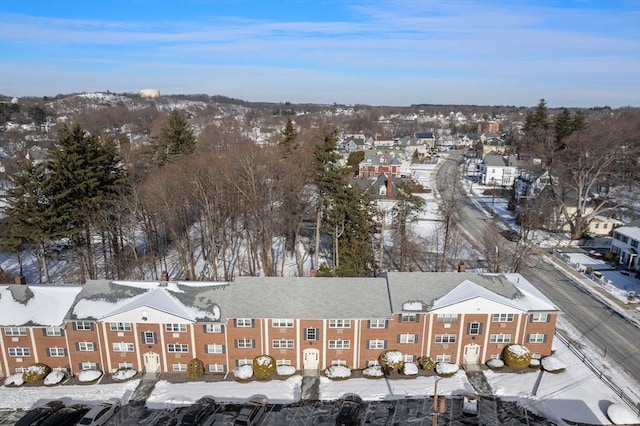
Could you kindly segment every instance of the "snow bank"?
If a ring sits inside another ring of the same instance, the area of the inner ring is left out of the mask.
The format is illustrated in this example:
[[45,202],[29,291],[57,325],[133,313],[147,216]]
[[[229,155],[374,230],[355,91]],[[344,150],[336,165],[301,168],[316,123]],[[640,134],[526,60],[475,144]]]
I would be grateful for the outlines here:
[[351,376],[351,369],[345,366],[335,365],[325,369],[325,373],[326,377],[331,378],[335,378],[340,379],[347,378]]
[[61,381],[65,379],[66,375],[67,374],[62,371],[56,370],[54,370],[47,375],[44,380],[44,384],[47,385],[55,385],[60,383]]
[[137,370],[133,369],[120,369],[115,372],[112,375],[113,380],[120,381],[122,381],[130,379],[136,375],[137,374]]
[[24,382],[22,373],[16,373],[9,376],[5,379],[4,384],[6,386],[12,386],[10,385],[16,386],[20,386],[25,383]]
[[102,376],[102,371],[98,370],[85,370],[78,374],[78,381],[85,383],[86,382],[90,382],[94,381],[98,379]]

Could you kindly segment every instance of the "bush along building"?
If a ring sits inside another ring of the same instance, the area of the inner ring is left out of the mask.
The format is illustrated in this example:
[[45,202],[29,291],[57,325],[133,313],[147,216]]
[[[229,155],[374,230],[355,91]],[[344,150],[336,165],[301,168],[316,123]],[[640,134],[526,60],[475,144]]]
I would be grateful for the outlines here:
[[279,365],[291,365],[304,374],[317,374],[319,370],[338,364],[359,370],[376,363],[382,350],[393,349],[401,351],[407,363],[420,357],[463,365],[483,363],[499,356],[506,345],[516,343],[526,346],[535,357],[550,355],[558,308],[519,274],[479,274],[463,273],[387,273],[375,278],[351,278],[239,277],[233,282],[160,281],[148,282],[94,280],[82,285],[0,285],[0,377],[19,372],[36,363],[43,363],[55,369],[63,369],[72,374],[91,369],[111,372],[123,367],[150,372],[184,372],[193,358],[200,359],[209,373],[227,373],[263,354],[272,356]]

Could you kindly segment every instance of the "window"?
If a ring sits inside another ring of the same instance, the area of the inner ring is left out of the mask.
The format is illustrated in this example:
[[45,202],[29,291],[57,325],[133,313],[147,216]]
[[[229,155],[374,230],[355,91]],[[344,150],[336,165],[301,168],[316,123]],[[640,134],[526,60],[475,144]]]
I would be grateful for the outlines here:
[[537,334],[530,334],[528,337],[528,343],[544,343],[548,340],[545,334],[535,333]]
[[384,340],[369,340],[368,343],[368,349],[385,349],[386,347],[386,341]]
[[328,345],[329,349],[349,349],[350,347],[350,340],[329,340]]
[[172,364],[172,370],[175,372],[182,372],[187,371],[187,365],[182,363],[178,363],[176,364]]
[[45,330],[45,335],[48,336],[62,336],[62,328],[60,327],[46,327]]
[[315,341],[318,340],[318,329],[316,328],[306,328],[305,331],[305,340],[311,340]]
[[113,331],[131,331],[131,323],[121,322],[111,322],[110,325],[110,330]]
[[366,367],[379,366],[380,364],[378,360],[370,360],[366,361]]
[[236,324],[236,327],[251,327],[253,326],[253,322],[252,319],[248,318],[239,318],[235,320]]
[[165,331],[168,332],[181,332],[183,333],[187,331],[187,328],[186,324],[165,324]]
[[472,335],[477,335],[481,334],[481,324],[477,322],[473,322],[468,324],[468,330],[467,334]]
[[332,366],[347,366],[347,364],[346,360],[342,360],[338,359],[336,360],[332,360],[331,363]]
[[64,348],[52,347],[54,348],[48,348],[47,350],[48,356],[53,357],[63,357],[67,354],[64,352],[66,352]]
[[490,342],[493,343],[509,343],[511,340],[511,334],[491,334],[490,337]]
[[93,342],[78,342],[77,345],[78,351],[93,351],[95,350],[95,346]]
[[155,333],[150,331],[145,331],[147,332],[143,332],[143,338],[144,344],[149,345],[155,344],[156,342],[155,337]]
[[293,319],[273,319],[272,322],[272,326],[275,328],[289,328],[293,327]]
[[511,312],[511,314],[494,314],[493,317],[493,322],[512,322],[514,318],[514,316]]
[[448,334],[437,334],[435,337],[435,343],[441,343],[445,344],[454,343],[456,342],[456,335]]
[[220,344],[209,344],[205,346],[205,351],[206,353],[215,354],[220,354],[224,353],[224,345]]
[[208,371],[211,373],[224,373],[225,371],[225,366],[222,364],[209,364],[208,367]]
[[189,351],[188,344],[171,343],[167,345],[167,349],[169,353],[188,353]]
[[4,328],[5,336],[26,336],[26,327],[6,327]]
[[8,351],[10,357],[29,357],[30,355],[30,350],[29,348],[19,347],[10,347],[9,346]]
[[531,322],[549,322],[549,314],[547,313],[533,313],[535,314],[531,314],[530,318]]
[[448,323],[456,322],[458,318],[458,314],[438,314],[437,317],[437,322]]
[[222,333],[222,324],[215,323],[213,324],[205,324],[205,333]]
[[384,319],[374,319],[369,321],[369,328],[376,329],[382,329],[386,328],[387,321]]
[[293,349],[294,347],[294,342],[293,340],[283,339],[274,339],[272,342],[272,347],[275,349]]
[[418,322],[418,317],[416,313],[404,313],[400,315],[400,322]]
[[134,344],[132,343],[128,343],[120,342],[118,343],[113,343],[112,346],[114,352],[133,352],[134,350]]
[[291,360],[283,359],[279,359],[281,360],[276,360],[276,366],[290,366],[292,365]]
[[74,321],[74,326],[75,330],[89,331],[92,330],[92,323],[88,321],[76,321],[75,323]]
[[329,328],[350,328],[351,326],[351,320],[339,319],[335,319],[333,320],[329,320]]
[[414,355],[403,354],[403,361],[406,363],[411,363],[415,361],[415,359]]
[[133,363],[129,362],[120,362],[118,365],[118,369],[133,369]]
[[241,358],[236,361],[236,366],[248,365],[252,365],[253,364],[253,360],[248,358]]
[[416,343],[418,337],[414,334],[400,334],[398,337],[398,343],[410,344],[415,343]]
[[84,362],[80,363],[80,368],[82,371],[93,370],[98,370],[98,364],[94,362]]
[[449,363],[451,360],[451,355],[446,354],[436,355],[436,362],[444,362]]
[[236,339],[235,341],[236,345],[234,345],[238,348],[254,348],[255,346],[255,341],[252,339],[241,338],[243,339]]

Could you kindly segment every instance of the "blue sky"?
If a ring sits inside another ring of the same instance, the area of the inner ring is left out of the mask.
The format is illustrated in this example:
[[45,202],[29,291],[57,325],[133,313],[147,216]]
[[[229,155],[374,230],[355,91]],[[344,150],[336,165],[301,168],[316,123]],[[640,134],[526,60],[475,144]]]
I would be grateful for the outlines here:
[[0,0],[0,94],[15,96],[39,96],[88,91],[136,92],[144,87],[158,89],[163,93],[224,95],[251,101],[334,103],[406,106],[417,103],[533,106],[544,97],[550,106],[640,106],[640,0],[513,1],[431,0],[292,0],[288,1],[200,0],[142,0],[70,1]]

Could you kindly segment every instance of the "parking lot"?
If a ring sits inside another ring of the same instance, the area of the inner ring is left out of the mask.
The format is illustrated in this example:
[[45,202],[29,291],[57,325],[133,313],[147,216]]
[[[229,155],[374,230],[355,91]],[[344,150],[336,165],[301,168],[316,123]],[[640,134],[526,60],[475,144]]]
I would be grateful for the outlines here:
[[[466,425],[502,425],[507,424],[516,425],[523,424],[545,426],[554,425],[550,421],[536,417],[532,413],[528,413],[513,403],[506,403],[491,398],[479,400],[477,416],[462,414],[462,398],[446,399],[446,407],[438,416],[438,424],[455,426]],[[429,398],[411,399],[384,401],[365,401],[360,421],[364,425],[431,425],[433,399]],[[301,425],[314,425],[321,426],[334,425],[339,407],[339,401],[304,401],[296,404],[276,405],[271,404],[267,406],[267,411],[260,424],[264,426]],[[177,425],[186,408],[158,410],[149,410],[143,403],[125,405],[106,425]],[[205,421],[202,425],[232,425],[241,405],[237,404],[219,405],[212,416]],[[13,425],[25,412],[24,411],[0,411],[0,425]]]

